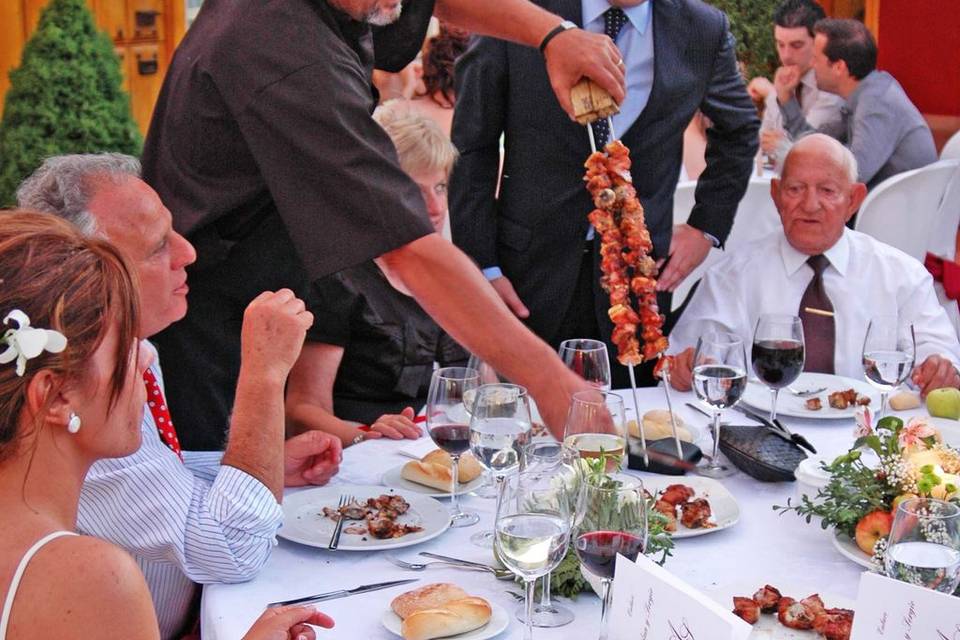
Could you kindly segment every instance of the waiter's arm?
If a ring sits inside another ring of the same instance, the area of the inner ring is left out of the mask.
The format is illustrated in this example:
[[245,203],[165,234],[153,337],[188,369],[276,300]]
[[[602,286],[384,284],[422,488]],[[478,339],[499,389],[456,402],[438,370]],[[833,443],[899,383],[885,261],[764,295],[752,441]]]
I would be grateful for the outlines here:
[[[554,37],[545,48],[546,66],[552,87],[563,109],[572,116],[573,112],[569,91],[584,76],[589,77],[609,92],[619,105],[625,97],[625,77],[621,54],[607,35],[589,33],[581,29],[571,29]],[[436,0],[435,15],[440,19],[454,24],[473,33],[487,35],[538,48],[545,36],[561,22],[561,18],[525,0]]]
[[551,348],[527,329],[509,310],[470,259],[452,244],[434,233],[420,238],[379,257],[401,279],[427,313],[456,340],[508,378],[527,387],[536,400],[539,410],[553,433],[560,440],[572,393],[592,387],[565,367]]

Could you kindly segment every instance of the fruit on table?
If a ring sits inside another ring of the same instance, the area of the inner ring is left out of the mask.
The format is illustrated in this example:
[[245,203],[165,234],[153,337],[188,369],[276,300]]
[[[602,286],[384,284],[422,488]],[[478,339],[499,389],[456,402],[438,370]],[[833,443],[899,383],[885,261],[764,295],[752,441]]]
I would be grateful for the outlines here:
[[857,524],[855,530],[855,540],[859,548],[865,553],[873,555],[875,545],[878,539],[888,536],[891,530],[893,521],[893,516],[890,512],[881,510],[876,510],[864,516]]
[[913,493],[905,493],[900,495],[899,495],[893,500],[890,513],[895,515],[899,506],[903,501],[914,498],[919,497]]
[[926,403],[929,413],[933,416],[952,419],[956,420],[960,419],[960,389],[952,388],[942,388],[931,391],[927,396]]

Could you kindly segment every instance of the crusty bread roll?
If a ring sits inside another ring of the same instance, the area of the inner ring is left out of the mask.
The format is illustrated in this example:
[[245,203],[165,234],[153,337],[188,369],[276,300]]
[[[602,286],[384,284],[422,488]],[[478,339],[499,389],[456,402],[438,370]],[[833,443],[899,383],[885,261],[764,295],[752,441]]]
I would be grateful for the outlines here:
[[891,409],[898,411],[913,409],[920,407],[920,398],[918,394],[910,391],[902,391],[890,396],[888,403]]
[[391,608],[400,618],[404,619],[419,610],[432,609],[438,608],[451,601],[463,599],[469,597],[465,591],[453,583],[433,583],[404,593],[396,597],[391,603]]
[[[660,409],[646,412],[642,417],[645,437],[649,440],[654,440],[673,437],[669,411]],[[673,414],[676,420],[678,436],[682,441],[693,442],[692,436],[679,415]],[[628,426],[630,435],[635,438],[640,438],[639,429],[635,420],[630,420]]]
[[402,637],[406,640],[429,640],[451,636],[474,630],[486,624],[491,618],[492,610],[488,602],[480,597],[466,597],[466,598],[450,601],[440,607],[416,611],[404,619],[401,626]]
[[438,464],[415,461],[410,461],[402,467],[401,475],[404,479],[442,491],[449,492],[452,486],[452,471],[449,467],[445,467]]
[[[460,483],[466,483],[471,481],[480,476],[483,470],[479,463],[469,451],[460,456],[458,478]],[[447,468],[452,468],[452,460],[449,454],[441,449],[437,449],[430,452],[421,458],[421,462],[428,463],[438,464]]]

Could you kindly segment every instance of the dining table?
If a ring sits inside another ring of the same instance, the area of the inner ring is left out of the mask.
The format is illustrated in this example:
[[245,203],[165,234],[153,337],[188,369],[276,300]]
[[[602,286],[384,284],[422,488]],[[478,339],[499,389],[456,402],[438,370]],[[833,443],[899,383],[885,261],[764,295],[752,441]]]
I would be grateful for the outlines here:
[[[317,607],[334,618],[336,625],[332,630],[318,630],[318,637],[372,640],[397,638],[380,623],[393,598],[406,590],[435,582],[450,582],[509,611],[510,624],[497,638],[519,638],[523,629],[515,614],[522,586],[482,572],[434,565],[422,571],[405,570],[388,561],[384,551],[334,551],[290,542],[280,537],[267,563],[253,580],[238,584],[211,584],[203,588],[201,620],[202,638],[209,640],[237,640],[263,611],[267,603],[376,582],[416,578],[416,583],[322,602]],[[738,503],[740,518],[733,526],[678,540],[664,567],[696,589],[728,606],[732,595],[750,595],[766,583],[798,598],[818,592],[829,605],[833,599],[850,605],[856,598],[859,580],[865,568],[844,557],[832,544],[832,533],[792,513],[779,514],[773,507],[798,498],[797,482],[761,482],[739,471],[720,481]],[[467,494],[460,498],[463,507],[481,514],[477,526],[447,529],[442,535],[416,545],[389,552],[412,563],[425,560],[417,553],[427,551],[478,562],[493,563],[493,551],[473,545],[468,538],[475,532],[493,528],[496,500]],[[410,460],[400,454],[412,441],[381,438],[345,448],[339,473],[331,480],[330,485],[380,485],[384,471]],[[781,421],[792,431],[803,435],[818,450],[818,457],[828,461],[849,449],[854,440],[854,420],[790,417],[781,415]],[[536,639],[596,637],[600,616],[600,600],[593,592],[585,591],[574,599],[555,598],[575,613],[575,621],[563,627],[534,629]],[[711,449],[710,420],[686,404],[696,402],[693,393],[672,392],[673,410],[699,433],[698,445],[708,454]],[[667,407],[663,388],[642,388],[636,392],[639,413]],[[734,424],[755,424],[729,408],[722,417]],[[628,420],[636,410],[630,391],[617,391],[624,397]],[[904,419],[927,412],[921,408],[896,414]],[[648,473],[624,470],[650,482],[655,477]],[[288,489],[286,495],[307,489]]]

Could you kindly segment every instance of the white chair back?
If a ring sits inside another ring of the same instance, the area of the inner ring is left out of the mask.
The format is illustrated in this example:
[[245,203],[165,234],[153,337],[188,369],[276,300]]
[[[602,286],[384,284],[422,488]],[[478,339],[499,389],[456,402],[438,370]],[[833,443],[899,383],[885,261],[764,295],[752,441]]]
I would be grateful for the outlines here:
[[940,158],[941,160],[954,159],[960,159],[960,131],[956,131],[949,139],[941,151]]
[[[948,185],[941,201],[936,227],[931,230],[929,252],[947,259],[955,259],[957,233],[960,226],[960,167],[958,167]],[[960,308],[957,301],[947,298],[942,283],[935,283],[935,289],[939,299],[955,329],[960,336]]]
[[[864,201],[857,216],[855,229],[901,250],[922,262],[934,236],[944,232],[939,216],[941,203],[947,187],[957,170],[960,160],[943,160],[924,167],[896,175],[882,182],[872,190]],[[957,227],[955,223],[949,237],[956,237]]]

